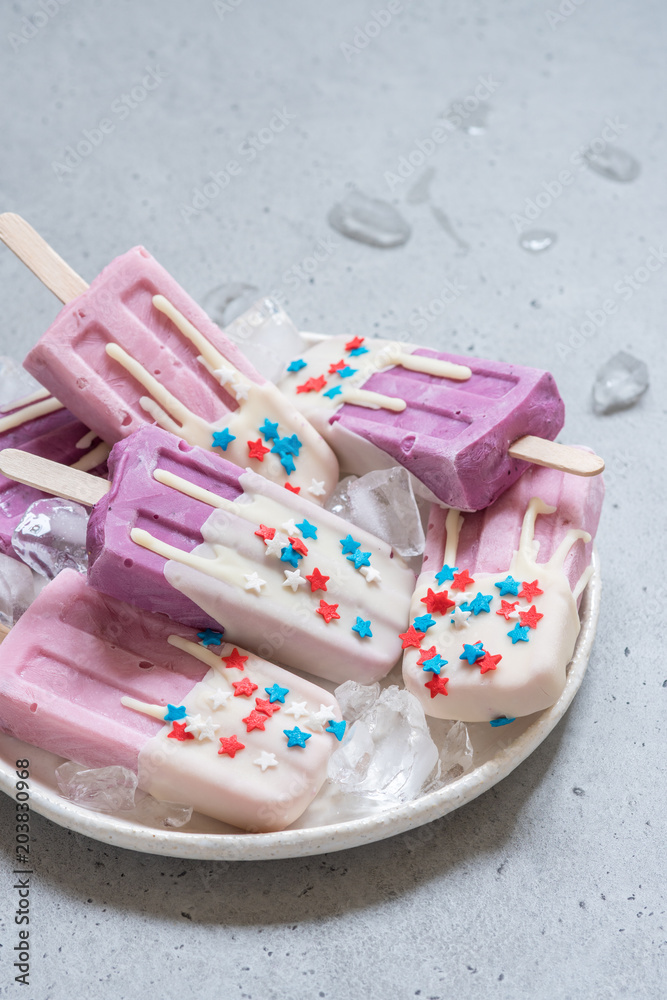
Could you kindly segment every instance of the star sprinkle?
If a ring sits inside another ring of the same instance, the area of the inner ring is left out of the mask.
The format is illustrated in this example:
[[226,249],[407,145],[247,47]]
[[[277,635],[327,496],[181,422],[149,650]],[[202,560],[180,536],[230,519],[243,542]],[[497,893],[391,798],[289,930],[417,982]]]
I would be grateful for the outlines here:
[[321,704],[318,712],[311,714],[307,724],[310,728],[319,732],[323,731],[326,724],[330,722],[334,713],[334,706],[330,705],[328,706]]
[[194,740],[194,735],[186,731],[187,729],[185,722],[181,723],[174,721],[172,731],[168,734],[168,738],[172,738],[179,741]]
[[322,616],[327,624],[331,622],[334,619],[340,619],[340,616],[337,612],[338,604],[328,604],[323,600],[321,598],[319,608],[315,609],[317,613]]
[[230,655],[221,657],[221,661],[224,662],[227,669],[232,669],[234,668],[243,671],[245,662],[248,660],[248,656],[242,656],[236,647],[234,647]]
[[233,759],[236,753],[246,748],[244,747],[246,746],[238,741],[236,735],[227,738],[223,737],[219,738],[221,744],[221,748],[218,752],[218,755],[228,755]]
[[434,645],[426,650],[421,649],[420,652],[419,658],[416,665],[422,667],[425,661],[432,658],[436,655],[436,646]]
[[282,449],[298,457],[299,454],[302,447],[302,442],[294,432],[293,434],[279,439],[279,442]]
[[411,625],[405,633],[398,634],[403,641],[402,648],[404,649],[413,646],[419,649],[424,636],[424,634],[418,631]]
[[348,534],[345,539],[341,539],[340,543],[342,546],[342,554],[347,555],[347,554],[356,552],[360,547],[361,543],[354,540],[350,534]]
[[266,541],[274,538],[276,533],[276,529],[272,527],[268,527],[260,523],[259,529],[253,534],[262,538],[266,542]]
[[356,569],[366,566],[366,567],[370,566],[370,560],[371,552],[365,552],[355,551],[355,552],[347,556],[347,560],[353,562]]
[[450,581],[454,579],[454,573],[458,572],[459,567],[451,567],[445,563],[442,568],[436,575],[436,579],[440,587],[447,581]]
[[357,350],[363,345],[365,338],[356,336],[345,344],[345,350],[349,351]]
[[198,713],[196,716],[188,717],[185,731],[192,734],[200,741],[207,739],[214,739],[216,731],[219,729],[219,725],[214,723],[210,717],[204,721]]
[[308,549],[303,540],[297,536],[290,536],[288,540],[294,550],[303,556],[308,555]]
[[164,721],[170,721],[179,720],[185,718],[187,713],[185,706],[175,706],[168,703],[167,708],[167,712],[164,717]]
[[247,442],[249,458],[253,458],[263,462],[265,454],[269,453],[270,449],[265,447],[262,443],[261,438],[256,441],[249,441]]
[[473,665],[486,654],[482,647],[483,643],[480,641],[474,644],[463,644],[463,652],[459,657],[459,659],[468,661],[469,665]]
[[501,602],[501,609],[495,612],[497,615],[501,615],[507,620],[515,619],[519,616],[516,610],[519,602],[507,602],[503,600]]
[[423,633],[426,633],[430,627],[434,626],[436,623],[430,614],[415,617],[413,624],[414,628]]
[[453,574],[453,581],[450,589],[463,591],[470,585],[475,583],[474,579],[470,577],[467,569],[464,569],[462,572]]
[[262,699],[256,696],[255,701],[257,711],[261,712],[270,718],[275,712],[280,711],[280,704],[272,704],[270,699]]
[[239,380],[232,382],[231,387],[237,401],[245,401],[248,397],[250,386],[246,383]]
[[538,581],[537,579],[529,583],[530,582],[523,581],[522,589],[517,596],[524,598],[527,601],[532,601],[534,597],[545,593],[539,587]]
[[306,741],[311,738],[311,734],[305,733],[297,726],[292,730],[285,730],[283,731],[288,740],[287,744],[288,748],[297,746],[302,748],[306,748]]
[[249,733],[257,729],[265,732],[265,726],[267,719],[266,715],[254,709],[247,716],[241,720],[246,724],[246,731]]
[[278,763],[275,754],[264,751],[263,750],[260,757],[254,760],[252,764],[259,766],[264,773],[268,768],[277,766]]
[[428,659],[424,660],[422,666],[424,671],[429,671],[439,675],[441,670],[448,662],[442,658],[438,653],[436,655]]
[[347,724],[345,720],[336,721],[332,719],[325,731],[330,733],[335,736],[338,741],[342,740]]
[[289,544],[281,549],[280,560],[289,563],[294,567],[298,567],[299,560],[303,558],[302,554],[296,551],[291,544]]
[[342,386],[337,385],[324,392],[323,395],[328,398],[332,399],[338,395],[342,394],[343,390]]
[[447,591],[435,592],[429,587],[427,592],[427,596],[421,599],[420,602],[425,604],[429,614],[437,613],[444,614],[450,608],[455,607],[455,602],[448,597]]
[[301,359],[296,359],[290,363],[287,367],[287,372],[297,372],[301,370],[307,366],[307,363]]
[[515,721],[515,718],[501,717],[490,721],[490,725],[493,727],[498,727],[502,726],[507,725]]
[[494,595],[484,595],[478,592],[475,598],[469,602],[469,607],[465,607],[461,606],[463,610],[471,610],[476,616],[482,612],[490,613],[490,605]]
[[463,610],[458,606],[454,611],[453,617],[451,617],[450,621],[456,629],[461,629],[470,627],[468,619],[472,613],[471,611]]
[[287,489],[287,490],[295,494],[299,494],[300,492],[301,487],[300,486],[296,487],[292,485],[288,482],[286,482],[283,487]]
[[231,434],[226,427],[221,432],[213,432],[213,447],[219,447],[225,452],[232,441],[236,440],[236,436]]
[[287,537],[281,533],[276,533],[275,536],[265,541],[265,554],[280,556],[288,541]]
[[216,376],[219,383],[223,387],[229,383],[233,383],[235,380],[235,373],[233,369],[226,367],[222,367],[214,370],[213,373]]
[[227,705],[227,703],[232,696],[232,692],[228,690],[218,687],[209,693],[206,697],[206,699],[213,709],[216,710]]
[[234,697],[244,696],[245,697],[251,697],[253,692],[257,689],[257,685],[252,682],[249,677],[246,676],[240,681],[231,682],[234,689]]
[[277,683],[274,683],[271,688],[265,688],[265,691],[268,695],[271,703],[279,702],[284,704],[285,696],[289,693],[289,689],[280,687]]
[[328,374],[336,374],[340,369],[344,369],[346,366],[346,362],[342,359],[335,363],[330,364]]
[[366,353],[369,353],[368,349],[362,346],[351,350],[349,352],[351,356],[359,356]]
[[357,373],[358,370],[354,369],[353,370],[350,366],[346,366],[338,370],[338,375],[342,378],[347,378]]
[[503,581],[495,582],[494,586],[498,588],[500,592],[500,597],[509,594],[516,596],[518,593],[520,585],[521,585],[519,581],[514,580],[512,576],[508,575]]
[[294,519],[289,519],[281,525],[282,529],[289,535],[294,535],[297,529],[297,526]]
[[321,496],[326,493],[324,481],[317,481],[314,477],[311,481],[311,485],[308,489],[308,492],[315,496]]
[[286,578],[283,582],[282,586],[289,586],[294,594],[298,591],[299,586],[306,585],[307,581],[300,573],[299,569],[293,570],[295,571],[283,570]]
[[324,376],[320,376],[317,378],[311,378],[296,388],[297,394],[302,393],[306,393],[314,391],[317,392],[324,388],[326,384],[326,380]]
[[361,617],[357,616],[355,624],[351,626],[352,631],[357,632],[361,638],[368,637],[372,637],[371,624],[371,620],[364,621]]
[[309,716],[311,714],[305,701],[299,702],[293,701],[284,709],[284,714],[292,716],[297,721],[301,718]]
[[307,539],[317,539],[317,527],[305,519],[303,521],[296,524],[296,528],[300,530],[303,537]]
[[288,453],[281,453],[280,456],[280,462],[283,467],[285,471],[288,475],[295,471],[296,467],[292,455]]
[[431,699],[435,698],[439,694],[448,695],[446,688],[449,678],[445,678],[435,674],[424,686],[429,689],[430,689]]
[[266,585],[266,581],[260,578],[256,572],[249,574],[244,574],[245,583],[244,587],[245,591],[254,590],[257,594],[261,594],[261,588]]
[[499,654],[491,654],[484,650],[484,656],[477,661],[475,665],[480,666],[481,674],[497,669],[497,664],[503,657]]
[[263,424],[258,430],[264,435],[265,440],[275,440],[279,437],[278,430],[278,422],[272,422],[266,418]]
[[327,587],[326,585],[330,578],[329,576],[324,576],[316,566],[312,574],[306,576],[306,580],[311,584],[311,592],[314,592],[318,590],[326,591]]
[[531,628],[536,628],[538,623],[544,616],[543,614],[537,612],[534,605],[527,611],[519,611],[519,615],[521,626],[527,626]]
[[530,629],[529,626],[522,626],[517,623],[511,631],[506,634],[510,637],[513,645],[520,641],[528,642]]
[[360,572],[366,579],[367,583],[377,582],[381,582],[381,574],[374,567],[370,566],[364,566],[360,568]]
[[197,637],[201,640],[201,644],[206,647],[213,645],[221,645],[223,640],[223,631],[218,631],[207,628],[202,631],[197,633]]

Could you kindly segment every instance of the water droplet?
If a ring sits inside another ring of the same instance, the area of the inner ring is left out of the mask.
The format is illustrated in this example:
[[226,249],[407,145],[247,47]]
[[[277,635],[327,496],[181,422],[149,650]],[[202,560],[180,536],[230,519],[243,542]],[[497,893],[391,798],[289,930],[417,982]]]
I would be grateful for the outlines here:
[[412,205],[422,204],[428,201],[430,197],[430,185],[435,175],[435,168],[429,167],[409,190],[406,196],[406,201]]
[[554,245],[557,240],[557,235],[549,231],[536,229],[524,232],[519,239],[519,245],[525,250],[532,253],[537,253],[545,251]]
[[584,157],[591,170],[608,179],[618,182],[627,183],[636,179],[640,172],[640,163],[629,153],[614,146],[607,145],[601,152],[590,148],[584,153]]
[[434,217],[443,230],[451,237],[462,251],[466,252],[470,249],[469,244],[462,239],[454,229],[447,215],[442,209],[433,204],[431,211]]
[[202,303],[203,307],[214,322],[223,327],[229,324],[254,304],[259,297],[259,290],[256,286],[238,282],[219,285],[205,296]]
[[328,221],[332,228],[347,238],[380,248],[389,248],[402,245],[407,242],[411,234],[411,227],[394,206],[383,200],[371,198],[356,189],[350,191],[341,202],[335,204],[328,215]]

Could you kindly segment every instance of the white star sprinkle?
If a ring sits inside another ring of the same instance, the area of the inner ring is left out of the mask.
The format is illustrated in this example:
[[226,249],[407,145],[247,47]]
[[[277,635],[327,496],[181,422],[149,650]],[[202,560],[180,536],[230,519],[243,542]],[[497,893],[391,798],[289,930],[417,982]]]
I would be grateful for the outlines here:
[[284,572],[286,578],[282,585],[291,587],[292,591],[296,593],[298,589],[298,587],[307,583],[306,579],[300,575],[300,571],[297,569],[293,571],[285,570]]
[[188,726],[187,724],[184,731],[192,733],[200,742],[206,739],[213,739],[219,726],[213,722],[210,716],[204,721],[198,713],[196,716],[187,718]]
[[244,578],[246,581],[244,590],[253,590],[259,595],[262,587],[266,585],[266,581],[261,579],[257,573],[255,572],[249,574],[244,574]]
[[219,687],[208,694],[206,699],[214,710],[224,707],[232,696],[232,692]]
[[315,496],[321,496],[326,493],[324,481],[317,481],[314,477],[311,481],[311,485],[307,491]]
[[229,368],[220,368],[214,370],[213,374],[216,376],[220,384],[224,386],[228,383],[233,383],[235,380],[235,372]]
[[303,717],[310,715],[310,711],[307,707],[306,702],[296,702],[292,701],[284,710],[284,714],[293,716],[296,721]]
[[248,399],[249,387],[246,383],[239,381],[232,382],[232,390],[237,400],[243,401]]
[[277,761],[275,754],[264,751],[262,751],[261,756],[252,762],[261,768],[262,772],[266,771],[268,768],[277,766]]
[[327,706],[320,703],[320,708],[318,712],[312,713],[307,723],[308,727],[316,731],[323,731],[325,727],[331,720],[335,718],[335,708],[331,705]]
[[265,549],[265,554],[280,556],[281,554],[282,548],[286,547],[289,543],[287,536],[277,532],[275,536],[271,539],[266,540]]
[[472,612],[468,611],[462,611],[460,607],[456,607],[452,618],[450,619],[455,628],[460,630],[471,626],[467,619],[469,618]]
[[295,536],[297,528],[294,520],[292,519],[283,523],[281,526],[287,533],[288,536]]
[[367,583],[377,582],[381,582],[381,575],[374,567],[370,566],[365,566],[360,568],[360,572],[366,579]]

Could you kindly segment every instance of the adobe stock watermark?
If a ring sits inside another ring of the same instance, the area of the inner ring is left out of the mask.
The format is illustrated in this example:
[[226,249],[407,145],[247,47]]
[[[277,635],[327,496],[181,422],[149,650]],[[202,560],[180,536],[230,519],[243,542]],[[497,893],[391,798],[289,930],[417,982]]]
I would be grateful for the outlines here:
[[556,30],[559,25],[565,22],[583,6],[586,0],[563,0],[556,9],[549,8],[544,14],[552,30]]
[[245,2],[242,0],[213,0],[213,7],[220,19],[223,20],[226,14],[232,13]]
[[70,0],[39,0],[38,8],[29,15],[24,16],[20,22],[20,29],[16,32],[10,32],[7,36],[8,42],[16,53],[40,33],[53,19],[60,11],[62,7],[70,3]]
[[146,66],[146,73],[130,91],[121,94],[110,104],[110,113],[113,117],[105,116],[92,128],[82,130],[81,138],[65,147],[62,159],[51,161],[51,167],[59,181],[68,176],[104,142],[105,138],[116,130],[118,124],[124,121],[146,100],[150,93],[158,88],[168,73],[158,66],[151,68]]
[[276,137],[286,129],[296,118],[296,114],[289,113],[284,105],[282,109],[274,109],[273,114],[267,125],[249,136],[237,148],[237,158],[230,159],[221,170],[209,172],[210,180],[206,180],[201,186],[194,189],[189,203],[181,206],[179,214],[184,222],[189,222],[207,208],[231,183],[232,178],[242,174],[244,166],[255,160],[259,154],[272,144]]
[[371,16],[367,22],[355,26],[352,42],[340,42],[340,50],[349,65],[353,58],[366,49],[369,45],[384,29],[390,25],[396,16],[404,12],[403,0],[389,0],[386,7],[371,11]]
[[428,304],[417,307],[412,312],[408,320],[408,326],[418,335],[422,334],[428,327],[446,312],[448,307],[467,291],[467,286],[461,284],[457,281],[453,281],[448,279],[438,294]]
[[569,162],[576,172],[568,168],[560,171],[556,177],[542,182],[541,190],[525,201],[522,213],[512,213],[511,221],[518,235],[528,228],[548,210],[553,203],[561,197],[565,189],[573,184],[576,179],[586,168],[586,153],[598,155],[605,151],[609,144],[630,127],[617,118],[607,118],[599,136],[570,153]]
[[457,127],[479,108],[480,104],[489,99],[500,88],[500,83],[489,76],[479,76],[478,82],[472,93],[453,104],[446,117],[447,125],[436,125],[424,138],[415,140],[413,150],[399,158],[395,171],[385,171],[384,179],[392,193],[401,185],[411,178],[435,153],[438,147],[446,143],[452,130]]

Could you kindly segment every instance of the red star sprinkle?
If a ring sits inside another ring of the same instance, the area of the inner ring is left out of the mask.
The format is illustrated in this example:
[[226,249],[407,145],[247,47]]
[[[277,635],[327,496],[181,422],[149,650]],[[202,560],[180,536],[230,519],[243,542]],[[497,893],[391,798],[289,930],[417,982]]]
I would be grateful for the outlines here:
[[245,745],[238,741],[236,735],[232,736],[228,738],[220,737],[221,748],[218,752],[219,755],[228,754],[232,759],[238,751],[245,749]]
[[424,634],[418,631],[411,625],[405,633],[399,634],[399,638],[403,640],[402,648],[404,649],[413,646],[417,648],[421,648],[421,642],[424,638]]
[[320,607],[316,609],[316,613],[320,614],[328,624],[333,619],[339,619],[340,616],[337,612],[338,604],[334,604],[328,605],[322,598],[320,601]]
[[237,697],[241,696],[250,697],[257,688],[258,686],[251,681],[249,677],[245,676],[242,681],[232,682],[235,691],[233,696]]
[[446,590],[441,592],[435,592],[430,588],[428,588],[427,596],[421,599],[421,603],[425,604],[429,615],[435,612],[443,614],[449,609],[455,607],[455,602],[448,598],[448,594]]
[[362,346],[365,338],[363,337],[354,337],[353,339],[345,344],[345,349],[348,351],[357,349]]
[[426,650],[420,650],[420,654],[419,658],[417,662],[417,666],[423,666],[424,662],[432,658],[436,655],[436,649],[435,645]]
[[470,577],[467,569],[465,569],[460,573],[453,574],[453,581],[450,589],[463,591],[470,585],[475,583],[474,579]]
[[527,611],[520,611],[519,615],[521,626],[528,626],[531,628],[536,628],[539,621],[544,615],[537,612],[534,605]]
[[194,734],[185,731],[187,721],[181,723],[174,721],[172,731],[168,734],[168,738],[173,738],[180,741],[190,740],[194,739]]
[[256,441],[247,441],[249,457],[257,459],[263,463],[264,455],[268,453],[271,449],[264,447],[260,438]]
[[342,358],[339,362],[330,365],[329,370],[329,374],[334,374],[341,369],[347,367],[346,363]]
[[529,583],[523,580],[523,589],[519,592],[518,596],[523,598],[527,601],[532,601],[536,595],[543,594],[543,590],[539,588],[538,580],[537,579]]
[[424,686],[430,690],[431,694],[431,700],[439,694],[448,695],[446,688],[446,685],[450,679],[438,675],[434,675]]
[[297,538],[289,537],[289,541],[291,544],[293,549],[305,557],[308,553],[308,549],[301,538]]
[[305,393],[313,391],[320,391],[327,385],[324,375],[316,378],[310,378],[305,382],[299,386],[297,386],[296,393]]
[[264,714],[254,709],[250,713],[249,715],[241,720],[246,724],[246,729],[248,733],[256,729],[263,731],[265,730],[265,724],[267,720],[267,716]]
[[511,613],[515,610],[519,602],[508,602],[504,600],[501,600],[501,609],[495,613],[504,617],[506,621],[509,621]]
[[284,485],[286,489],[293,493],[297,494],[301,493],[300,492],[301,487],[296,487],[292,485],[288,482],[287,481]]
[[260,712],[269,717],[274,713],[280,710],[280,703],[271,703],[270,699],[261,699],[256,697],[255,700],[257,711]]
[[499,654],[491,654],[485,651],[484,656],[476,661],[475,666],[479,666],[481,670],[481,675],[491,670],[496,670],[497,664],[503,657]]
[[241,656],[241,655],[235,646],[231,654],[220,658],[224,661],[227,669],[235,668],[244,671],[244,664],[247,660],[249,656]]
[[257,530],[254,534],[262,538],[266,542],[266,541],[274,538],[276,532],[275,528],[270,527],[260,524],[259,530]]
[[305,577],[311,583],[311,592],[314,592],[318,590],[327,591],[326,583],[331,577],[322,575],[318,568],[315,568],[312,574]]

